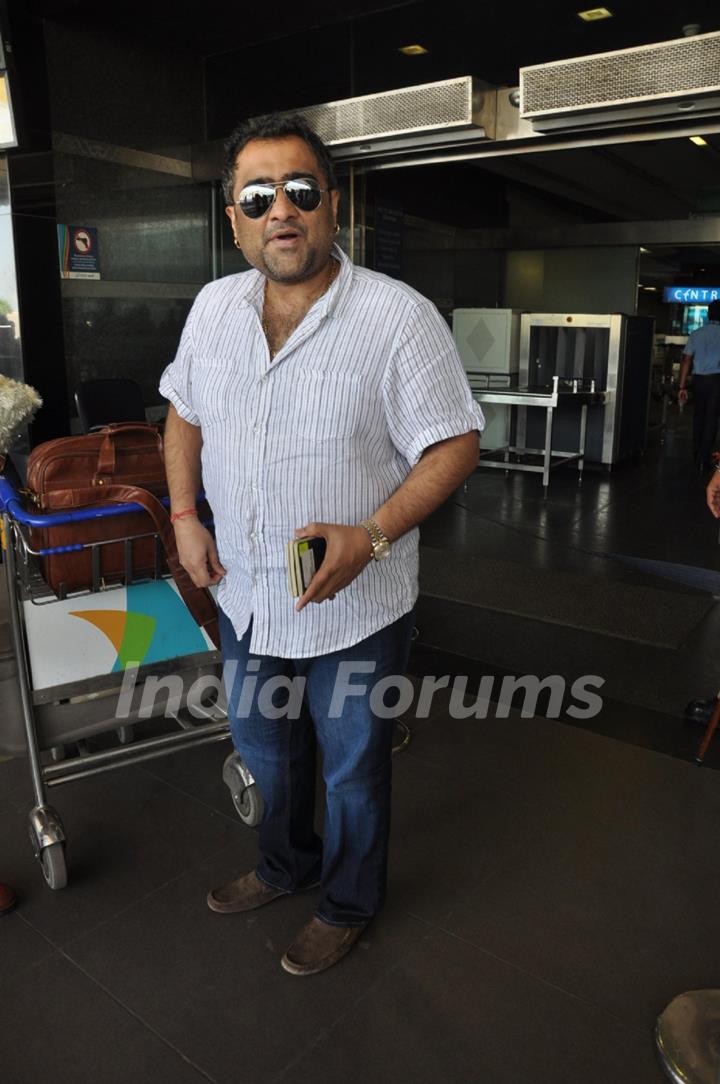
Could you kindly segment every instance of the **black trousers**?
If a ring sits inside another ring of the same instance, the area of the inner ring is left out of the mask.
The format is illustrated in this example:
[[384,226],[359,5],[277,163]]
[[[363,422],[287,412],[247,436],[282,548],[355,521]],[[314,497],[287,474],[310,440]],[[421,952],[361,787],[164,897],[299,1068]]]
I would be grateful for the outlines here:
[[714,448],[720,413],[720,373],[704,375],[694,375],[692,383],[693,395],[693,434],[695,454],[704,462],[709,462]]

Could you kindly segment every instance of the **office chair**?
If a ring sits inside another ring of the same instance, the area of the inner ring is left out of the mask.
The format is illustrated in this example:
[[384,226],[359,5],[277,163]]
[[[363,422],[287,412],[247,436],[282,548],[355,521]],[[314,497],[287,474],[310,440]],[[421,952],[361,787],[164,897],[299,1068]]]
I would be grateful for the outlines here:
[[78,387],[75,393],[75,401],[83,433],[116,422],[144,422],[146,417],[142,391],[139,385],[133,380],[124,378],[102,378],[83,381]]

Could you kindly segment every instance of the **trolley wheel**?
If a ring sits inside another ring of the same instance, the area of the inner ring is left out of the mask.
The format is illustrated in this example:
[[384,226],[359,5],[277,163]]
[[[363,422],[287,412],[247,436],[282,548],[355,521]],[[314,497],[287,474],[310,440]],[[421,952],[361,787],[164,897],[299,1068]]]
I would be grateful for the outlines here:
[[68,879],[67,866],[65,855],[65,846],[63,842],[55,842],[42,849],[39,857],[44,878],[50,889],[59,890],[66,887]]
[[249,771],[238,754],[234,751],[225,760],[222,774],[223,780],[230,791],[233,804],[241,820],[249,827],[257,827],[262,819],[264,807],[263,800],[258,787]]
[[256,784],[252,783],[249,787],[245,787],[241,792],[232,794],[233,803],[240,818],[248,827],[257,827],[262,819],[263,809],[263,801]]
[[394,726],[394,732],[392,750],[393,755],[397,754],[409,745],[411,737],[411,732],[408,724],[401,719],[396,719]]

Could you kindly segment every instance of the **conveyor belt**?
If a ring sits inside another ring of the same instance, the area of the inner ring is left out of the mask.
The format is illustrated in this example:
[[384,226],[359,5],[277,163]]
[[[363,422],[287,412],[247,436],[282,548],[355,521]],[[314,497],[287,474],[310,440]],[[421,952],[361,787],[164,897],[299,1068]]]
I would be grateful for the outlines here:
[[[578,481],[581,482],[584,465],[585,444],[588,407],[602,406],[606,400],[606,392],[596,390],[594,381],[562,380],[557,376],[553,377],[552,387],[474,387],[471,375],[471,389],[476,400],[481,403],[508,405],[513,409],[538,407],[546,410],[545,444],[543,448],[529,448],[525,446],[510,445],[481,451],[479,467],[539,473],[543,475],[544,496],[547,497],[550,471],[558,467],[575,461],[578,465]],[[553,416],[556,408],[576,407],[580,409],[580,424],[579,445],[577,449],[564,450],[554,449],[552,444]],[[520,462],[521,458],[529,455],[542,456],[542,465]],[[499,454],[503,455],[501,459],[488,458]]]

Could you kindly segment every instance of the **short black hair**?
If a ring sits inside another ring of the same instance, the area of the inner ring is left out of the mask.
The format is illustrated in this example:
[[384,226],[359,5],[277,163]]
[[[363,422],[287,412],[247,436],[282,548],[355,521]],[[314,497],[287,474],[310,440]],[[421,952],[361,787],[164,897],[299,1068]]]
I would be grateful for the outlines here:
[[225,143],[225,156],[222,177],[223,196],[227,205],[233,204],[234,169],[237,157],[241,150],[252,140],[266,140],[286,138],[294,136],[303,140],[313,152],[324,175],[329,189],[337,189],[337,180],[331,156],[326,146],[304,117],[299,114],[273,114],[266,116],[241,122],[232,132]]
[[720,300],[715,300],[708,305],[708,321],[720,321]]

